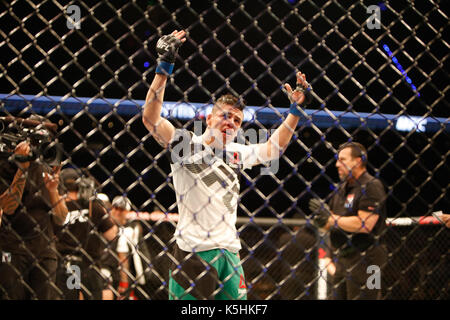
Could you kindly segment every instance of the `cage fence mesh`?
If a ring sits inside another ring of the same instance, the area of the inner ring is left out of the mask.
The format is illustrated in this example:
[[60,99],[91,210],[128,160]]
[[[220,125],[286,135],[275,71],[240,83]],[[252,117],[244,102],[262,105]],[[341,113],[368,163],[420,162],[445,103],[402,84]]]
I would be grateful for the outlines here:
[[[368,171],[383,182],[387,195],[386,206],[389,223],[382,236],[388,249],[388,261],[382,271],[384,299],[449,299],[449,230],[440,224],[414,222],[404,226],[395,222],[407,217],[430,217],[433,211],[449,212],[449,79],[448,8],[444,8],[445,1],[339,1],[335,0],[213,1],[89,1],[23,0],[0,3],[1,97],[0,116],[24,118],[37,113],[57,125],[56,139],[63,145],[63,167],[85,168],[97,184],[96,191],[112,198],[125,194],[131,201],[141,235],[135,247],[144,264],[146,285],[139,284],[135,271],[129,273],[133,290],[138,299],[168,299],[168,269],[173,259],[175,219],[170,219],[178,210],[167,151],[153,139],[142,123],[142,107],[157,64],[156,43],[161,36],[176,30],[186,30],[187,39],[178,52],[173,75],[169,79],[165,90],[163,114],[178,128],[192,129],[196,120],[205,121],[205,111],[219,96],[230,92],[243,98],[249,110],[242,126],[243,130],[276,129],[285,118],[289,100],[281,88],[284,83],[294,84],[297,70],[303,71],[313,88],[313,100],[305,109],[290,145],[280,158],[278,172],[261,176],[259,167],[241,172],[237,227],[242,245],[240,253],[250,299],[319,299],[320,285],[327,284],[325,299],[332,299],[330,276],[326,277],[326,265],[320,263],[320,249],[329,249],[326,238],[313,226],[308,201],[315,196],[326,200],[339,181],[335,165],[338,145],[351,140],[361,142],[368,150]],[[116,261],[121,260],[95,224],[91,222],[90,233]],[[22,276],[20,282],[31,297],[36,295]],[[101,274],[98,259],[90,259],[90,267]],[[2,229],[8,228],[9,215],[3,214]],[[44,269],[39,259],[29,252],[37,267]],[[2,137],[10,123],[3,118]],[[135,252],[130,249],[129,262]],[[120,295],[116,286],[112,294]]]

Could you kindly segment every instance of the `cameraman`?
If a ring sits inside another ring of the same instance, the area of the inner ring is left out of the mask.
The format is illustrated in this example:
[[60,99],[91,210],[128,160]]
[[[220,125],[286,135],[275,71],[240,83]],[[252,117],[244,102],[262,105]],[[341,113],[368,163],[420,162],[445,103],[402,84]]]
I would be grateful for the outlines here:
[[[68,212],[65,203],[58,193],[59,175],[60,168],[31,157],[34,146],[27,141],[22,141],[17,146],[11,158],[0,157],[0,181],[1,205],[4,213],[2,224],[0,228],[0,243],[2,251],[2,261],[0,265],[0,299],[49,299],[51,290],[55,282],[56,262],[56,252],[54,240],[53,222],[57,224],[62,224]],[[52,124],[42,118],[30,117],[31,122],[49,137],[53,139],[53,134],[50,130]]]
[[79,267],[81,275],[81,290],[84,299],[101,300],[105,280],[100,273],[100,262],[101,250],[105,241],[113,241],[117,234],[117,227],[111,219],[100,201],[93,198],[95,192],[93,179],[82,177],[74,168],[67,168],[62,170],[60,177],[61,181],[61,188],[67,193],[66,202],[69,212],[63,227],[57,231],[57,249],[62,256],[61,260],[58,265],[57,280],[58,287],[63,293],[59,298],[70,300],[79,300],[79,291],[74,288],[68,288],[67,281],[73,266]]

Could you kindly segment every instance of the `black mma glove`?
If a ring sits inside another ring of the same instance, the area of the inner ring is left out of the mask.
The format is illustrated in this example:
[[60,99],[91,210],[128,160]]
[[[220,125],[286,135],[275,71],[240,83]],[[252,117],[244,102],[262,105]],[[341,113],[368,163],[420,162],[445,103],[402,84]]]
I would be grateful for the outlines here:
[[158,54],[158,65],[156,69],[156,73],[168,75],[172,74],[176,57],[178,50],[182,43],[182,41],[173,35],[163,35],[158,41],[156,46],[156,50]]
[[327,223],[328,222],[328,218],[331,216],[331,212],[329,206],[325,203],[321,204],[323,203],[319,200],[317,199],[311,199],[309,202],[309,208],[312,212],[313,216],[313,221],[314,225],[320,228],[324,227]]
[[302,84],[297,84],[297,86],[295,90],[301,91],[305,95],[305,99],[303,103],[304,104],[310,104],[312,101],[312,87],[308,82],[308,87],[306,88],[301,85]]
[[[310,84],[306,82],[307,86],[306,88],[300,83],[299,83],[297,79],[297,86],[293,92],[297,91],[303,93],[305,97],[305,99],[302,103],[302,105],[310,104],[312,101],[312,88]],[[289,100],[291,104],[289,108],[289,113],[291,113],[296,116],[300,117],[302,116],[302,112],[296,107],[298,107],[297,102],[295,102],[293,98],[288,94]]]

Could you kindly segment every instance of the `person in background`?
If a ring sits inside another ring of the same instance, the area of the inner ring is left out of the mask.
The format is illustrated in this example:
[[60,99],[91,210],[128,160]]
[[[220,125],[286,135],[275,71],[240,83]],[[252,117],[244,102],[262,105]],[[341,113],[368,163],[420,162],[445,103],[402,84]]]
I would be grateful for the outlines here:
[[[68,211],[65,202],[58,192],[60,168],[58,161],[46,161],[34,156],[32,150],[39,147],[38,141],[22,141],[17,146],[11,160],[4,158],[0,158],[0,200],[3,213],[0,231],[1,258],[0,265],[0,300],[50,299],[52,291],[55,285],[55,276],[57,265],[57,254],[54,237],[54,225],[62,225],[66,218]],[[27,119],[16,118],[15,122],[25,124],[42,137],[54,143],[56,131],[56,125],[37,115],[32,115]]]
[[316,226],[328,231],[333,252],[336,258],[336,270],[333,278],[334,284],[335,298],[339,300],[348,299],[367,299],[372,300],[381,298],[381,286],[368,285],[369,278],[373,273],[367,271],[374,266],[379,271],[387,264],[387,250],[380,238],[385,227],[386,211],[385,205],[386,195],[383,185],[380,180],[367,173],[367,152],[364,146],[356,142],[350,142],[339,146],[336,166],[341,183],[327,205],[318,199],[311,199],[309,205]]
[[[280,280],[286,279],[280,289],[281,299],[299,299],[303,300],[314,299],[311,286],[315,283],[314,280],[317,276],[317,265],[316,261],[317,249],[317,241],[316,228],[301,224],[292,226],[292,232],[282,234],[278,240],[278,247],[281,252],[280,268],[275,273],[273,277]],[[299,220],[305,218],[298,213],[294,213],[293,219]],[[290,269],[294,267],[295,273]]]
[[[102,244],[102,251],[99,264],[101,268],[100,267],[100,271],[104,280],[104,284],[102,294],[102,300],[114,300],[117,295],[117,292],[114,288],[114,275],[117,270],[119,266],[118,262],[118,258],[112,253],[113,249],[113,241],[106,243]],[[105,209],[110,216],[111,212],[112,206],[111,202],[108,196],[104,193],[97,193],[96,196],[98,200],[100,200]]]
[[80,291],[75,288],[68,288],[67,280],[75,266],[81,271],[81,290],[83,299],[96,300],[102,300],[103,278],[98,263],[101,253],[101,243],[114,240],[117,234],[117,227],[110,218],[100,201],[92,197],[95,193],[94,186],[89,179],[80,174],[74,168],[65,168],[60,174],[62,190],[66,195],[66,204],[69,212],[63,226],[57,231],[57,248],[61,256],[58,267],[57,280],[58,287],[62,292],[59,299],[76,300],[80,298]]
[[[130,200],[126,197],[122,196],[118,196],[113,199],[112,204],[111,215],[115,222],[119,227],[119,235],[115,247],[119,263],[119,272],[118,276],[119,280],[118,287],[119,299],[147,299],[151,294],[147,289],[147,278],[148,266],[150,263],[150,257],[148,249],[142,236],[143,230],[139,221],[129,221],[127,217],[132,208]],[[117,273],[115,277],[117,280]]]

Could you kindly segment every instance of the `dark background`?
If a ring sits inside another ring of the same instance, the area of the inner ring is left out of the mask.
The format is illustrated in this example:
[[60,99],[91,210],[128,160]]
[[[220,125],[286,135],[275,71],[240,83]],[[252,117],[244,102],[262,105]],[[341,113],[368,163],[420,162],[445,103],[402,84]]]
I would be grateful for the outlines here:
[[[307,202],[313,196],[326,197],[337,185],[338,179],[335,167],[335,148],[352,138],[368,147],[369,171],[382,180],[388,193],[387,210],[389,217],[430,215],[435,210],[449,211],[449,133],[445,128],[449,118],[448,13],[443,1],[320,1],[191,1],[188,6],[185,1],[75,1],[81,8],[81,29],[68,30],[64,13],[68,1],[37,1],[0,2],[0,93],[143,100],[153,78],[156,61],[155,45],[159,37],[176,29],[188,30],[188,39],[180,49],[173,74],[166,89],[165,101],[209,103],[228,91],[240,95],[249,105],[269,108],[288,107],[289,101],[280,88],[283,83],[294,84],[296,70],[304,72],[314,89],[314,99],[307,109],[345,111],[358,116],[359,112],[445,118],[439,130],[431,132],[398,132],[393,124],[382,129],[371,129],[366,126],[344,129],[338,123],[325,129],[307,125],[300,126],[293,141],[281,159],[279,172],[273,176],[260,176],[260,167],[244,172],[241,177],[241,201],[238,214],[244,216],[291,218],[295,214],[308,215]],[[83,110],[75,115],[63,114],[56,104],[54,109],[43,114],[59,126],[58,138],[64,145],[67,166],[87,167],[111,199],[117,194],[127,194],[136,210],[151,211],[156,208],[168,213],[177,211],[166,153],[149,135],[141,121],[141,114],[122,116],[113,105],[109,113],[94,115]],[[366,7],[375,3],[381,7],[381,30],[369,30],[365,24],[367,19]],[[382,47],[386,43],[420,93],[418,97]],[[432,238],[422,237],[421,248],[432,247]],[[244,123],[244,128],[263,128],[261,122]],[[193,119],[184,123],[172,118],[176,125],[192,128]],[[8,105],[1,102],[0,115],[9,115]],[[29,107],[12,115],[23,117],[29,115]],[[402,240],[414,234],[411,229]],[[276,128],[281,121],[265,129]],[[268,234],[260,228],[259,235]]]
[[[153,76],[156,60],[154,47],[159,37],[176,29],[188,30],[188,40],[180,49],[174,74],[166,91],[165,100],[206,103],[229,91],[243,96],[248,105],[267,107],[288,107],[289,101],[279,87],[286,82],[294,84],[296,69],[303,71],[314,88],[315,97],[309,109],[380,113],[448,118],[448,44],[444,40],[448,30],[447,12],[440,3],[434,5],[429,1],[383,3],[374,1],[214,1],[192,1],[188,7],[184,1],[148,1],[77,2],[81,9],[81,29],[68,30],[63,12],[65,3],[19,1],[12,5],[2,3],[0,21],[6,40],[0,44],[0,57],[5,76],[0,77],[1,93],[130,99],[143,100]],[[337,182],[333,151],[323,141],[331,142],[333,148],[351,138],[361,142],[369,149],[370,171],[382,179],[389,191],[389,216],[406,215],[411,216],[424,215],[436,210],[448,210],[448,164],[449,136],[442,125],[438,132],[420,133],[401,133],[389,127],[381,131],[362,127],[347,131],[337,125],[321,131],[305,125],[297,130],[299,143],[293,142],[281,160],[280,171],[275,177],[258,177],[260,168],[250,170],[242,185],[242,204],[255,215],[292,214],[298,210],[303,211],[311,190],[323,197],[333,188],[332,182]],[[95,116],[82,111],[73,117],[54,112],[46,115],[62,129],[59,138],[63,142],[70,162],[75,166],[88,167],[110,196],[126,192],[140,210],[151,210],[153,203],[148,199],[152,193],[164,210],[173,210],[174,195],[166,176],[169,170],[161,149],[148,135],[140,122],[139,114],[133,117],[119,116],[112,108],[110,114]],[[382,44],[387,44],[420,92],[420,98],[416,95],[382,48]],[[372,4],[380,5],[382,28],[371,30],[365,25],[368,15],[365,8]],[[252,181],[269,199],[269,203],[248,189]],[[244,127],[262,128],[261,123],[246,123]],[[289,195],[297,201],[297,205],[290,200]],[[281,182],[283,189],[276,191]]]
[[[158,38],[179,28],[189,31],[188,40],[180,50],[173,79],[166,92],[166,100],[173,101],[207,102],[225,92],[232,91],[243,96],[249,105],[282,107],[287,104],[286,96],[278,89],[283,82],[294,82],[296,68],[306,73],[318,97],[311,107],[318,108],[323,104],[332,110],[352,110],[356,112],[406,113],[410,115],[429,114],[438,117],[448,117],[448,47],[444,39],[448,36],[448,12],[439,1],[393,1],[385,4],[380,1],[257,1],[192,1],[188,7],[184,1],[146,1],[75,2],[81,9],[81,29],[69,30],[66,25],[66,16],[62,14],[67,1],[59,1],[59,7],[51,1],[18,1],[12,6],[2,3],[0,8],[4,14],[0,18],[2,30],[8,40],[1,45],[2,63],[9,76],[1,78],[2,93],[13,92],[19,85],[21,93],[36,94],[43,91],[48,95],[61,96],[67,94],[75,96],[144,99],[149,83],[152,79],[156,59],[154,47]],[[388,46],[422,95],[418,99],[382,48],[383,43]],[[365,8],[372,4],[380,4],[382,28],[370,30],[365,24],[369,16]],[[36,74],[29,76],[32,69]]]

